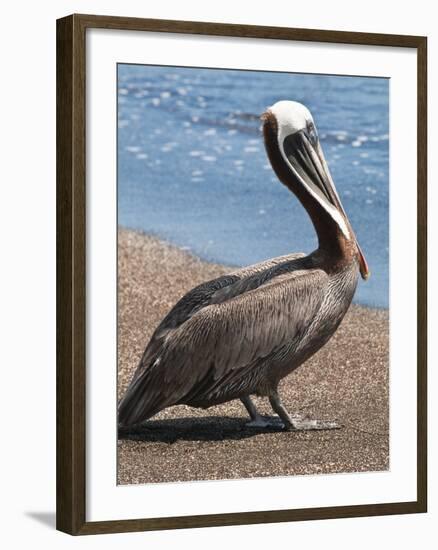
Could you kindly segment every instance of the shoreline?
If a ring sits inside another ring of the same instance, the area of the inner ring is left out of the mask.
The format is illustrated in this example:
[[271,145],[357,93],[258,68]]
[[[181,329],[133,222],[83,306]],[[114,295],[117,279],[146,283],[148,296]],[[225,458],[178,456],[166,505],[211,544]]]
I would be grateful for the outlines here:
[[[153,239],[159,242],[163,245],[174,248],[191,257],[203,263],[203,264],[215,266],[219,268],[225,268],[225,273],[239,269],[247,265],[236,263],[222,263],[219,259],[204,257],[191,248],[172,241],[152,231],[147,232],[141,229],[135,229],[118,225],[118,232],[125,232],[130,233],[147,238]],[[374,309],[389,312],[389,306],[357,302],[353,300],[352,304],[364,308],[374,310]],[[257,261],[263,261],[269,258],[263,258]]]
[[[312,418],[340,421],[343,426],[341,430],[305,432],[256,431],[245,428],[246,412],[239,401],[233,401],[204,410],[181,406],[166,409],[150,419],[145,427],[121,436],[118,443],[118,483],[122,484],[220,479],[248,478],[286,475],[387,470],[389,466],[389,427],[388,423],[389,367],[388,309],[352,304],[338,331],[322,349],[281,383],[280,394],[291,414],[302,410]],[[236,269],[205,261],[186,251],[153,236],[119,227],[118,268],[118,398],[122,396],[154,329],[163,317],[182,295],[199,283]],[[255,398],[261,414],[273,415],[266,399]]]

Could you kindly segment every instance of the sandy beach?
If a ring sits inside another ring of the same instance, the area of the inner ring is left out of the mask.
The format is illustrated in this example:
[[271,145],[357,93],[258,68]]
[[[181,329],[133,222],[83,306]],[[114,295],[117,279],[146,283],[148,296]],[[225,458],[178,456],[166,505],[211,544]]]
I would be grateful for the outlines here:
[[[142,428],[119,434],[118,451],[118,484],[126,484],[280,476],[306,474],[387,470],[389,466],[389,356],[388,311],[361,307],[353,304],[335,335],[324,348],[282,382],[279,389],[284,403],[290,413],[302,413],[321,420],[337,420],[342,426],[340,430],[297,432],[245,428],[247,413],[239,400],[204,410],[181,406],[166,409],[154,417]],[[118,257],[118,396],[123,395],[151,334],[162,318],[181,296],[198,283],[231,271],[227,267],[205,262],[176,247],[149,236],[119,228]],[[255,398],[261,414],[273,415],[267,399]]]

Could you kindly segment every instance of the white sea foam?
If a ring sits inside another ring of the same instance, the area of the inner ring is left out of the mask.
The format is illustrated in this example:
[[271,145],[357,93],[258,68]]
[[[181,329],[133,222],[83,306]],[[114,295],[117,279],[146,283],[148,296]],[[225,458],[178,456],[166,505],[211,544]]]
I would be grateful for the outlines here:
[[375,174],[376,172],[375,170],[370,168],[364,167],[363,169],[364,173],[368,174],[366,175]]

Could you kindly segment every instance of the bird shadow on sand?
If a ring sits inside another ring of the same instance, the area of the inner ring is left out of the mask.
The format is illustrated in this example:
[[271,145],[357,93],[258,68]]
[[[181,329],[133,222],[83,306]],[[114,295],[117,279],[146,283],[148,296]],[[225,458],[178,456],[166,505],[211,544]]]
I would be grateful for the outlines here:
[[118,433],[119,440],[128,440],[150,442],[174,443],[181,440],[190,441],[208,441],[241,440],[265,433],[283,432],[282,424],[264,427],[247,427],[248,419],[228,417],[213,416],[206,418],[189,417],[174,419],[149,421],[145,424],[134,428],[119,428]]

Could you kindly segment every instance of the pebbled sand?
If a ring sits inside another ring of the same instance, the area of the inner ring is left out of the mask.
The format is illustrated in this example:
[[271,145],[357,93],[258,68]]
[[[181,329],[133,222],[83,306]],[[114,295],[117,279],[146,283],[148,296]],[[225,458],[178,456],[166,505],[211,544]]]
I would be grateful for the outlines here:
[[[290,413],[300,412],[321,420],[339,420],[343,429],[328,431],[288,432],[244,428],[248,416],[239,400],[203,410],[182,406],[166,409],[149,421],[145,427],[119,435],[118,448],[118,484],[126,484],[282,476],[302,474],[372,471],[389,469],[389,411],[388,406],[389,384],[389,356],[388,311],[352,306],[336,334],[324,348],[282,382],[279,393]],[[226,267],[205,262],[176,247],[149,236],[119,228],[119,285],[118,396],[122,396],[136,367],[138,361],[156,325],[179,298],[195,285],[229,271]],[[261,414],[273,415],[267,400],[255,398]]]

